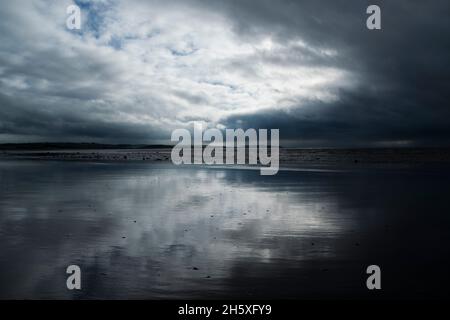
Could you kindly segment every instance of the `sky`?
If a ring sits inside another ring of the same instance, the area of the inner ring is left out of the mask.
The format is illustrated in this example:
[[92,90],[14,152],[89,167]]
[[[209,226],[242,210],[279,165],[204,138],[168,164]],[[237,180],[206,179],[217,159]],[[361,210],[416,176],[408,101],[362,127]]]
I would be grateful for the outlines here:
[[[295,0],[125,0],[70,1],[60,0],[0,1],[0,143],[17,142],[42,142],[167,143],[174,128],[191,128],[194,121],[201,121],[209,128],[280,129],[281,144],[286,146],[317,147],[450,146],[450,3],[446,0],[423,1],[405,0],[375,1],[353,0],[305,1]],[[66,27],[67,7],[75,3],[82,9],[81,30],[70,30]],[[368,30],[366,9],[371,3],[381,7],[381,30]]]

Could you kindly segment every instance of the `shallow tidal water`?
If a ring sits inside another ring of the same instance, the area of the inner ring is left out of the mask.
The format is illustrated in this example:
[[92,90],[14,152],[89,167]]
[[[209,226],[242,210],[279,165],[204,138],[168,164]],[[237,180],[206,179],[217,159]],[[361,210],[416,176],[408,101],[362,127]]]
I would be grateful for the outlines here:
[[[275,176],[261,176],[258,170],[196,166],[177,167],[170,164],[117,162],[104,163],[57,161],[0,161],[0,299],[177,299],[212,298],[441,298],[449,296],[447,289],[450,282],[450,171],[425,169],[328,171],[314,170],[282,170]],[[366,267],[372,264],[380,265],[382,274],[382,290],[374,292],[366,289]],[[80,266],[82,274],[82,290],[69,291],[66,287],[66,267],[73,264]]]

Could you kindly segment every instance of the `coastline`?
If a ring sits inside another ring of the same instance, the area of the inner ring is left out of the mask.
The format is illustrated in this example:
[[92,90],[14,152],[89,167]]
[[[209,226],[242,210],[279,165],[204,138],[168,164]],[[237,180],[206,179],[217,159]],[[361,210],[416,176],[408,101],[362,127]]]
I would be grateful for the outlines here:
[[[308,167],[344,167],[350,169],[354,168],[389,167],[434,166],[445,166],[450,165],[450,148],[392,148],[362,149],[308,149],[280,148],[280,166],[289,168]],[[121,148],[99,149],[54,149],[50,150],[38,149],[0,150],[0,160],[10,159],[19,160],[48,160],[71,161],[106,162],[123,161],[130,162],[171,162],[171,148]]]

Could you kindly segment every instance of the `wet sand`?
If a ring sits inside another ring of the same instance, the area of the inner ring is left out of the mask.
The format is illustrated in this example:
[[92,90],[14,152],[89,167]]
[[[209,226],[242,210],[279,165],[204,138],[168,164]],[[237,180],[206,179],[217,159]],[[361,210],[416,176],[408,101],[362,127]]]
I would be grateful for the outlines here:
[[[308,299],[347,298],[392,299],[415,298],[448,298],[450,255],[450,202],[450,170],[444,166],[425,165],[410,167],[361,168],[357,170],[326,170],[314,169],[282,170],[275,176],[261,176],[257,170],[240,170],[202,166],[173,166],[167,161],[40,161],[8,158],[0,161],[0,299],[114,299],[273,298]],[[70,263],[81,266],[83,291],[77,292],[67,290],[65,269]],[[377,292],[367,291],[365,268],[371,264],[380,265],[382,272],[382,290]]]
[[[352,168],[365,167],[394,167],[440,165],[450,165],[450,148],[385,148],[363,149],[294,149],[280,148],[280,165],[284,167],[324,167],[328,166]],[[91,161],[142,161],[149,162],[170,161],[171,148],[154,148],[150,149],[83,149],[75,150],[71,149],[41,150],[0,150],[0,159],[56,160]]]

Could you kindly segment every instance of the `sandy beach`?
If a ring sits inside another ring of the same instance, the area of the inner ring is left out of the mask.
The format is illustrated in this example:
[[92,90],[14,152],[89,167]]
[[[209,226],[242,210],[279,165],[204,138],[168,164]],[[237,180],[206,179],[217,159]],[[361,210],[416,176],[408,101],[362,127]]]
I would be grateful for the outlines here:
[[[3,152],[0,166],[0,297],[10,299],[124,299],[268,298],[323,299],[360,298],[367,299],[448,298],[450,257],[449,218],[450,171],[446,163],[448,153],[441,150],[432,153],[414,152],[373,154],[361,151],[299,150],[286,152],[292,157],[297,156],[295,170],[282,170],[275,176],[261,176],[257,170],[239,170],[233,167],[173,166],[168,159],[169,150],[71,150],[67,151],[39,151]],[[365,288],[365,268],[372,264],[380,265],[383,271],[383,290],[375,294]],[[65,267],[76,263],[83,269],[83,291],[68,291],[65,286]],[[346,170],[322,170],[331,164]],[[383,167],[363,166],[382,163]],[[320,164],[319,168],[302,164]]]
[[[399,167],[437,165],[445,166],[450,163],[450,148],[400,148],[346,149],[310,149],[280,148],[280,166],[285,167],[316,167],[327,166],[344,168],[377,167]],[[121,161],[170,162],[171,148],[163,148],[141,149],[137,148],[129,149],[76,149],[25,150],[27,149],[13,150],[4,147],[0,152],[0,159],[54,160],[91,161]]]

